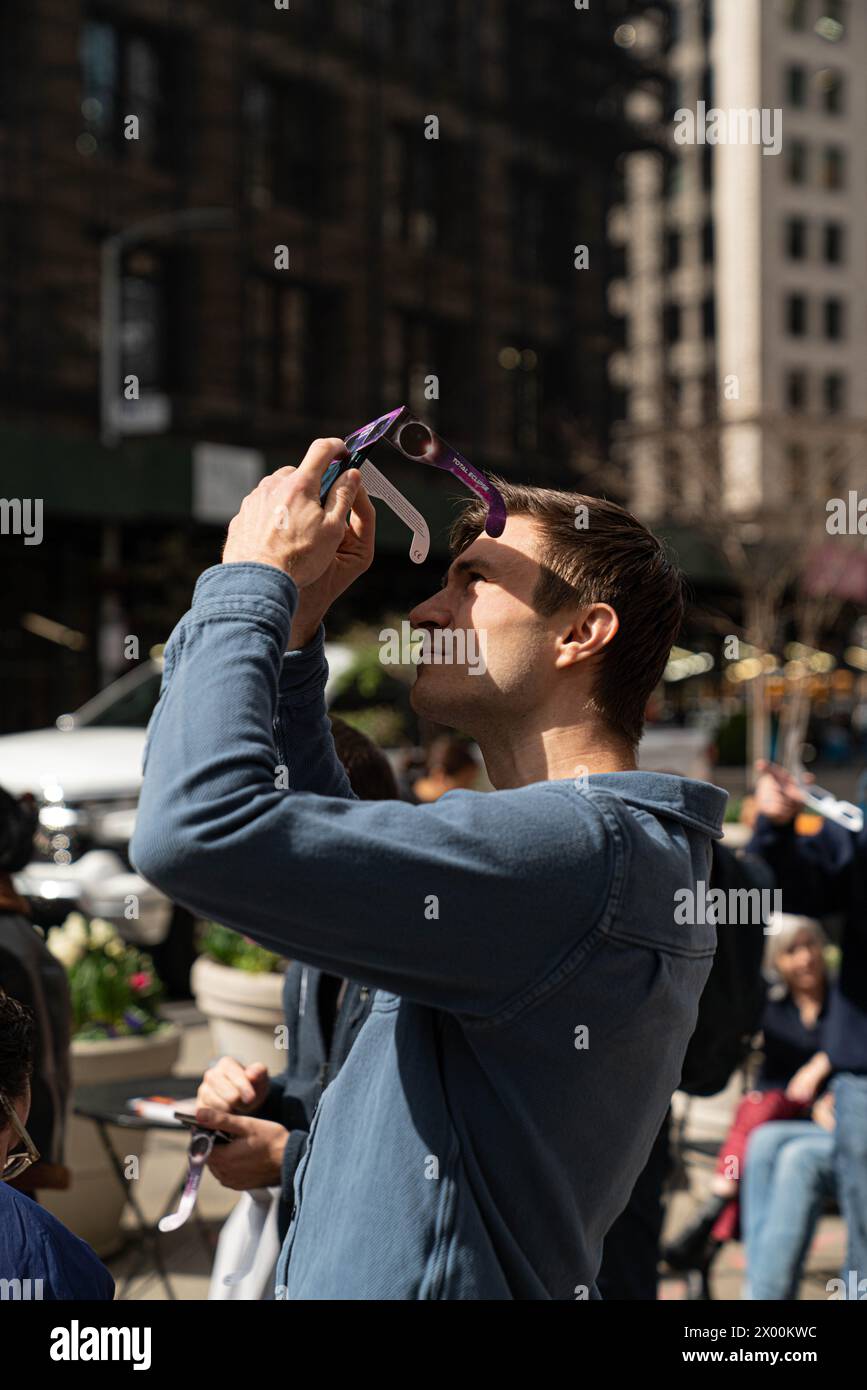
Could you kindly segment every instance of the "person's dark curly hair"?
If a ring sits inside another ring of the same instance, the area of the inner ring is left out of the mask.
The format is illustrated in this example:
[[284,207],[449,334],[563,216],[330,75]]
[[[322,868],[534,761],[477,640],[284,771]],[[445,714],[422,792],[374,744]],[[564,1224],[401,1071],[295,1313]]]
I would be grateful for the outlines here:
[[[8,995],[0,987],[0,1092],[13,1102],[19,1099],[25,1092],[31,1076],[34,1040],[34,1021],[32,1011],[25,1005]],[[5,1127],[5,1116],[0,1109],[0,1128]]]
[[336,753],[344,767],[354,792],[362,800],[374,800],[399,799],[400,795],[395,776],[387,757],[377,745],[366,735],[336,716],[331,716],[331,723]]

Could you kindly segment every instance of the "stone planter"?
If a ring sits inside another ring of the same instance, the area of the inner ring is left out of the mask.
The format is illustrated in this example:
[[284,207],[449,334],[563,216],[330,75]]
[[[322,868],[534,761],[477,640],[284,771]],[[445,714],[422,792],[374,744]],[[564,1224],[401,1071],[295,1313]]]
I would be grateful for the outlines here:
[[[124,1242],[121,1220],[125,1197],[93,1122],[71,1114],[67,1126],[64,1162],[71,1172],[71,1187],[66,1191],[40,1191],[40,1202],[89,1245],[104,1259],[120,1251]],[[171,1074],[181,1047],[181,1032],[174,1024],[167,1024],[156,1033],[143,1037],[132,1037],[98,1041],[73,1041],[71,1048],[71,1076],[73,1088]],[[141,1160],[149,1131],[111,1127],[107,1131],[122,1164],[132,1155]],[[131,1084],[130,1095],[136,1092]]]
[[277,1047],[275,1030],[284,1023],[282,1000],[284,977],[282,973],[253,973],[226,966],[203,955],[197,958],[191,971],[191,985],[199,1010],[208,1017],[215,1056],[230,1055],[246,1065],[255,1062],[262,1062],[273,1075],[285,1069],[286,1051]]

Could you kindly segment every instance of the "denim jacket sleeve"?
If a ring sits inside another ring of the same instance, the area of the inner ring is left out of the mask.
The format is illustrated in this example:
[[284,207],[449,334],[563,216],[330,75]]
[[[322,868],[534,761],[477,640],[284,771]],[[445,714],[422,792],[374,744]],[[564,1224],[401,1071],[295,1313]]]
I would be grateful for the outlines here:
[[294,790],[356,799],[347,775],[336,753],[324,696],[328,670],[324,652],[324,627],[321,623],[317,635],[306,648],[285,652],[278,681],[278,694],[274,730],[280,768],[286,768],[286,785]]
[[[149,728],[145,775],[131,855],[139,871],[179,903],[243,932],[280,953],[435,1007],[488,1016],[546,986],[600,918],[610,897],[613,851],[602,816],[569,780],[490,794],[455,792],[428,806],[349,800],[335,768],[333,744],[321,734],[322,708],[312,722],[301,716],[324,681],[324,663],[277,702],[285,645],[298,592],[290,579],[272,566],[239,564],[213,567],[198,580],[192,606],[167,645],[163,691]],[[309,786],[327,785],[337,796],[281,786],[274,716],[287,742],[288,765]],[[318,773],[305,756],[306,739],[324,764]]]

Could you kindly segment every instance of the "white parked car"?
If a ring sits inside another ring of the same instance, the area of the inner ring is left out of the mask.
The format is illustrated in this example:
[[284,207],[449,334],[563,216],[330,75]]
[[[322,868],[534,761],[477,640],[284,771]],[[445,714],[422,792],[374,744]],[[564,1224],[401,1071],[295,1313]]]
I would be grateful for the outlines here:
[[[39,824],[35,842],[35,858],[15,880],[18,891],[37,897],[73,901],[89,914],[110,920],[126,938],[150,949],[165,943],[172,932],[191,934],[192,920],[132,869],[127,852],[135,824],[147,723],[158,698],[162,669],[161,656],[154,656],[118,679],[74,713],[59,716],[55,727],[0,737],[0,785],[15,796],[31,791],[39,803]],[[340,643],[326,644],[330,675],[325,698],[352,661],[351,649]]]

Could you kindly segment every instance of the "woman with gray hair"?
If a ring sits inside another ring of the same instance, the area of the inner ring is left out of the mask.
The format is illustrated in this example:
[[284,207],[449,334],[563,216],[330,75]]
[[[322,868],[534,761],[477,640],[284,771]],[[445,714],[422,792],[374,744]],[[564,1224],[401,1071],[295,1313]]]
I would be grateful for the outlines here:
[[740,1225],[739,1190],[744,1173],[747,1142],[754,1130],[771,1121],[809,1121],[815,1101],[824,1120],[829,1123],[827,1099],[816,1101],[832,1069],[822,1041],[833,986],[829,986],[824,957],[825,935],[820,924],[811,918],[775,912],[769,920],[765,967],[769,982],[762,1019],[763,1057],[754,1088],[743,1096],[719,1153],[709,1199],[684,1231],[664,1248],[664,1258],[674,1269],[706,1269],[723,1243],[738,1236]]

